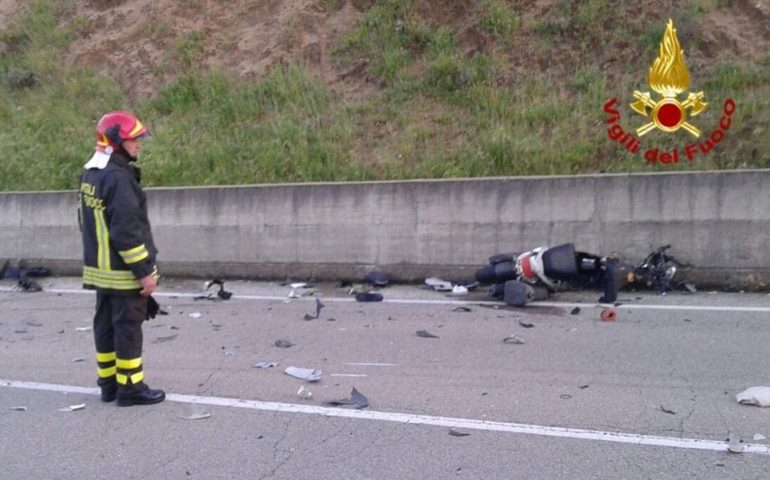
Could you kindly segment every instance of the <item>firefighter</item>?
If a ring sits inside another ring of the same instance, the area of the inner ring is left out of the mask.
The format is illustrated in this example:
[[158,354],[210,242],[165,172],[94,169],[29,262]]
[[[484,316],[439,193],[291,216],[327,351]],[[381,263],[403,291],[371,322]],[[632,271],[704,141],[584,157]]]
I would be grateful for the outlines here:
[[159,277],[156,261],[157,250],[154,244],[147,213],[146,196],[140,185],[140,169],[134,165],[141,147],[140,140],[150,134],[147,129],[132,113],[117,111],[105,114],[97,124],[97,143],[95,152],[81,173],[79,215],[84,249],[83,288],[96,290],[96,309],[93,327],[97,361],[98,384],[101,389],[101,401],[110,402],[116,399],[119,406],[155,404],[166,399],[163,390],[150,389],[144,381],[142,357],[142,323],[147,318],[148,300],[154,303],[150,296],[155,291]]

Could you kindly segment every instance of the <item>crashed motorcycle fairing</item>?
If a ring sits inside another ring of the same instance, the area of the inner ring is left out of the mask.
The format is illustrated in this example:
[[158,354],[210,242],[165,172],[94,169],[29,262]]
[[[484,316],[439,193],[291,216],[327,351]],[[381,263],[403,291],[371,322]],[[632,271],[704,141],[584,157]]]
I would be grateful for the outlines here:
[[618,259],[576,251],[572,242],[551,247],[540,247],[523,253],[510,255],[515,260],[508,268],[505,255],[496,255],[490,258],[490,264],[493,260],[501,262],[494,265],[493,271],[486,267],[478,271],[476,277],[482,283],[494,283],[499,285],[493,289],[493,294],[502,295],[506,303],[516,306],[524,306],[528,301],[546,299],[549,293],[556,291],[565,283],[574,284],[583,288],[600,287],[605,291],[599,302],[614,302],[627,274],[628,266],[620,263]]

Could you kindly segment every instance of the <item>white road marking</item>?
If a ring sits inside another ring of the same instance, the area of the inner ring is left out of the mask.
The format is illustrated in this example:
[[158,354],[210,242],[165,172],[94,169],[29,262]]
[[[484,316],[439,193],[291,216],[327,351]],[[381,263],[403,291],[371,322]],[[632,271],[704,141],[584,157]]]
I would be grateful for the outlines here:
[[[770,313],[770,307],[721,306],[695,305],[624,304],[613,308],[632,310],[660,310],[683,311],[734,312],[759,313]],[[491,306],[506,306],[500,301],[492,301],[409,299],[386,298],[380,303],[397,304],[468,306],[486,305]],[[613,307],[613,304],[591,303],[557,302],[548,302],[538,301],[521,310],[524,313],[536,313],[538,307],[581,308],[602,308]],[[290,299],[285,296],[257,295],[249,295],[233,294],[232,300],[281,301],[315,301],[315,297],[309,297]],[[191,298],[201,295],[194,293],[176,293],[156,292],[153,296],[161,298]],[[78,289],[45,289],[46,292],[61,294],[93,294],[93,291]],[[323,302],[356,303],[355,298],[337,297],[323,297]],[[14,292],[13,288],[0,288],[0,292]]]
[[367,374],[353,373],[333,373],[329,376],[336,377],[367,377]]
[[[273,402],[268,402],[230,398],[175,394],[168,394],[166,398],[172,402],[220,407],[241,408],[260,411],[307,414],[324,416],[420,425],[545,436],[550,437],[567,438],[639,445],[727,452],[729,444],[723,441],[669,437],[618,432],[613,432],[490,421],[471,419],[366,410],[358,410]],[[75,393],[97,395],[101,392],[96,388],[0,379],[0,387],[66,393]],[[746,443],[742,443],[743,453],[770,455],[770,445]]]

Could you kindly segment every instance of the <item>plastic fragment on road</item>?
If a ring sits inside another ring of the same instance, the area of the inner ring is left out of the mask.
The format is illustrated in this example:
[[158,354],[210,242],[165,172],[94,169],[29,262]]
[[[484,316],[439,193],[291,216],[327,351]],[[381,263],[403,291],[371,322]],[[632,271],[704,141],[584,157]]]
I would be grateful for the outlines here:
[[660,410],[665,413],[668,414],[672,415],[676,415],[676,411],[672,410],[667,408],[662,405],[660,405]]
[[288,375],[309,382],[315,382],[321,379],[322,371],[318,369],[305,368],[290,366],[283,371]]
[[618,314],[617,315],[617,310],[613,308],[606,308],[601,311],[600,316],[601,320],[605,322],[612,322],[616,321]]
[[368,398],[362,394],[353,386],[351,393],[351,398],[349,399],[334,400],[326,403],[329,405],[336,406],[351,406],[357,409],[361,409],[366,408],[369,404]]
[[27,411],[27,407],[25,406],[11,406],[9,409],[12,411]]
[[72,359],[72,363],[78,363],[85,362],[85,359],[82,357],[76,357]]
[[297,392],[297,396],[301,399],[306,400],[311,399],[313,395],[311,391],[307,389],[306,389],[304,385],[301,385],[298,390]]
[[756,386],[747,389],[737,394],[736,399],[738,403],[748,405],[754,405],[762,407],[770,407],[770,387],[764,386]]
[[574,307],[571,311],[570,313],[573,315],[575,315],[579,314],[581,310],[580,307]]
[[274,346],[275,346],[279,348],[289,348],[295,345],[295,344],[288,340],[281,339],[274,341]]
[[448,292],[453,290],[453,286],[451,282],[446,281],[436,277],[430,277],[425,279],[425,285],[429,288],[441,292]]
[[503,339],[503,343],[510,344],[524,344],[525,342],[515,335],[510,336]]
[[533,323],[524,321],[525,320],[519,320],[518,324],[524,328],[533,328],[535,325]]
[[78,331],[83,332],[92,330],[92,327],[90,326],[86,327],[76,327],[75,330]]
[[456,285],[454,286],[453,286],[451,291],[448,295],[457,296],[463,296],[468,294],[469,292],[468,288],[464,286],[460,285]]
[[471,434],[469,433],[461,432],[452,428],[450,428],[448,434],[452,436],[459,437],[469,436]]
[[254,368],[257,368],[264,369],[277,367],[280,364],[277,362],[260,362],[256,364],[255,363]]
[[473,311],[468,307],[460,306],[455,308],[451,311],[456,312],[469,312]]
[[211,414],[207,412],[201,412],[199,413],[195,413],[188,415],[179,415],[178,418],[186,420],[199,420],[206,419],[211,417]]
[[315,311],[315,315],[308,314],[306,313],[303,318],[306,321],[317,319],[320,317],[321,310],[326,306],[321,302],[320,298],[316,297],[315,300],[316,300],[315,305],[316,307]]
[[767,439],[768,438],[764,435],[759,433],[755,433],[757,434],[754,434],[753,439],[755,441],[762,441]]
[[417,336],[423,338],[439,338],[439,336],[432,334],[425,330],[418,330],[416,333]]
[[189,316],[191,318],[195,318],[195,319],[203,317],[201,316],[203,315],[199,312],[192,312],[194,313],[190,313]]
[[71,405],[70,406],[59,409],[60,412],[67,412],[80,410],[85,409],[86,405],[85,403],[81,404]]

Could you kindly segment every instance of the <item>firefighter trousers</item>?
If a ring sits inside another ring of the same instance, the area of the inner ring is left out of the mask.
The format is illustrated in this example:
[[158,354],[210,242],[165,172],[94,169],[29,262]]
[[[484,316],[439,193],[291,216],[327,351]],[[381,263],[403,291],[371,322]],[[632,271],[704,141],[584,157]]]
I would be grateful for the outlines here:
[[96,306],[93,327],[97,358],[98,385],[103,386],[116,383],[120,386],[127,386],[139,384],[143,381],[142,354],[143,339],[142,324],[146,316],[147,298],[138,294],[117,294],[97,289]]

